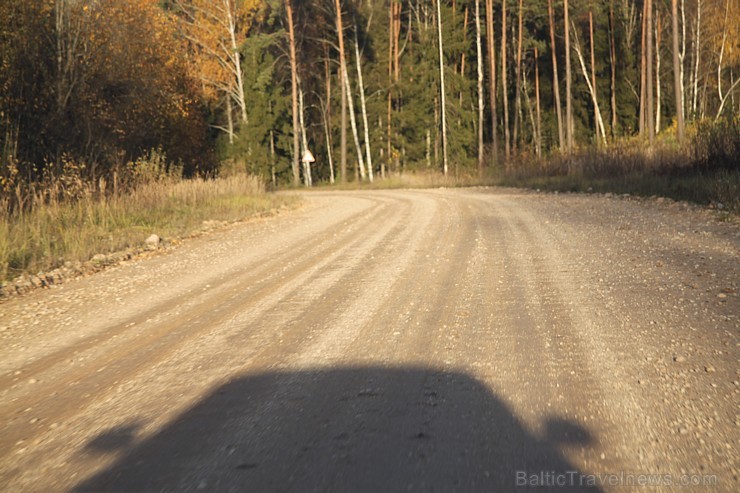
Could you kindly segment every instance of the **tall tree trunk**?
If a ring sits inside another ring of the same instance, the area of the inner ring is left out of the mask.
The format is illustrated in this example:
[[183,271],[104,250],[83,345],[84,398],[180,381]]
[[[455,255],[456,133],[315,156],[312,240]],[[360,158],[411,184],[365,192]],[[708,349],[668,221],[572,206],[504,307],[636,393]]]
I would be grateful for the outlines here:
[[614,0],[610,0],[610,26],[609,30],[610,46],[610,58],[611,80],[610,88],[611,96],[611,136],[613,140],[616,139],[617,125],[617,111],[616,88],[616,51],[615,30],[614,7]]
[[475,0],[475,15],[476,37],[477,71],[478,110],[478,169],[479,177],[483,176],[484,156],[483,136],[484,108],[483,81],[484,77],[483,60],[481,37],[480,14],[480,0]]
[[702,0],[697,0],[697,9],[695,34],[693,42],[694,52],[694,65],[693,78],[693,91],[692,114],[696,115],[698,107],[698,94],[700,57],[701,35],[701,21],[702,7],[703,5]]
[[227,122],[227,133],[230,146],[234,144],[234,126],[231,101],[231,98],[227,95],[224,100],[226,106]]
[[[464,10],[463,33],[463,45],[466,46],[467,44],[468,22],[469,18],[469,10],[466,5]],[[466,51],[463,51],[461,58],[461,63],[460,74],[465,80]],[[463,108],[463,92],[461,89],[458,94],[459,94],[459,107]],[[455,6],[455,1],[453,0],[453,24],[454,26]],[[462,125],[461,117],[462,116],[458,116],[458,125]]]
[[329,53],[329,49],[326,44],[324,47],[325,78],[326,90],[326,100],[324,110],[324,124],[326,137],[327,155],[330,171],[330,183],[335,184],[335,175],[333,159],[333,148],[331,136],[331,98],[332,92],[331,75]]
[[589,75],[577,35],[575,28],[576,27],[572,25],[574,36],[574,51],[576,52],[580,65],[582,73],[592,98],[592,102],[595,108],[595,120],[597,140],[599,136],[601,136],[603,144],[606,145],[606,135],[603,121],[596,96],[596,90],[592,83],[592,79]]
[[345,65],[343,72],[343,78],[348,96],[347,100],[352,132],[356,150],[356,157],[359,168],[360,178],[365,181],[366,175],[365,164],[363,156],[363,152],[356,121],[356,117],[351,85]]
[[[393,47],[393,75],[394,83],[398,84],[400,77],[400,56],[401,52],[400,45],[400,37],[402,18],[402,5],[401,1],[397,1],[392,5],[394,6],[393,25],[393,34],[394,38]],[[400,162],[401,154],[400,150],[396,150],[392,157],[396,170],[400,170]],[[401,103],[400,96],[396,98],[396,111],[400,113],[401,109]],[[398,136],[398,130],[393,134]]]
[[[598,100],[598,93],[596,77],[595,52],[594,39],[593,14],[593,7],[591,3],[589,6],[589,26],[590,48],[591,77],[593,89],[593,96],[595,100]],[[598,125],[599,111],[596,104],[594,107],[594,120],[596,128],[596,141],[598,146],[599,142],[598,136],[599,134]]]
[[646,76],[647,82],[647,118],[649,145],[654,146],[655,134],[654,95],[653,62],[653,38],[652,33],[653,19],[652,15],[653,13],[652,0],[646,0],[646,9],[647,13],[646,24],[646,55],[647,59],[646,62],[647,72]]
[[725,47],[727,39],[727,24],[730,4],[728,0],[725,6],[725,13],[722,32],[722,39],[720,51],[717,66],[717,86],[718,94],[720,102],[724,101],[724,97],[722,91],[722,80],[723,60],[725,51]]
[[395,22],[394,27],[394,34],[395,38],[393,46],[394,48],[394,79],[397,83],[400,78],[400,38],[401,24],[402,6],[400,1],[395,3],[396,11],[394,17]]
[[240,110],[242,123],[247,123],[248,121],[246,106],[246,102],[244,90],[243,73],[241,65],[241,55],[239,51],[239,47],[236,37],[236,32],[237,28],[234,9],[234,5],[231,0],[222,0],[223,5],[223,9],[226,14],[226,18],[231,46],[231,52],[230,57],[233,65],[233,69],[236,76],[235,99]]
[[679,51],[678,20],[678,11],[677,4],[678,0],[672,0],[671,4],[672,26],[673,61],[674,83],[674,91],[676,108],[677,122],[677,136],[679,144],[682,144],[684,139],[684,122],[681,75]]
[[[308,144],[304,116],[305,109],[304,98],[304,93],[299,81],[299,118],[301,138],[302,148],[302,155],[306,155],[308,148]],[[312,187],[312,182],[311,163],[302,159],[303,166],[304,178],[304,183],[306,187]]]
[[519,0],[518,23],[517,57],[515,76],[516,74],[515,90],[516,94],[515,99],[515,119],[513,141],[513,146],[517,149],[519,138],[520,128],[523,124],[521,112],[522,112],[521,92],[522,64],[523,34],[523,0]]
[[288,22],[290,49],[291,82],[292,98],[293,147],[293,159],[292,163],[293,179],[294,187],[300,183],[300,151],[298,93],[298,84],[297,65],[295,45],[295,37],[293,17],[292,0],[286,0],[285,3]]
[[646,46],[647,42],[646,32],[648,28],[646,23],[647,15],[647,0],[643,4],[642,26],[641,37],[641,57],[640,94],[639,119],[639,132],[640,138],[644,138],[646,130],[646,94],[647,96],[646,83],[647,79],[646,75],[647,55],[646,57],[647,50]]
[[660,71],[661,67],[661,61],[660,52],[662,28],[660,14],[660,9],[656,8],[655,14],[656,18],[655,23],[655,63],[656,95],[655,122],[655,131],[656,135],[660,133],[661,123],[661,113],[662,109],[661,98],[661,75]]
[[276,158],[275,141],[274,130],[270,129],[270,145],[271,167],[270,165],[271,171],[271,181],[273,188],[277,188],[277,179],[275,166]]
[[535,66],[535,85],[536,107],[536,133],[537,137],[536,144],[536,152],[538,157],[542,157],[542,130],[541,107],[540,86],[539,63],[539,54],[537,44],[534,48]]
[[564,0],[564,20],[565,40],[566,74],[566,123],[567,151],[570,152],[573,150],[574,132],[574,126],[572,110],[572,81],[571,62],[569,9],[568,0]]
[[[341,113],[340,146],[340,183],[346,183],[347,179],[347,100],[348,96],[345,82],[340,82],[341,92]],[[343,79],[346,72],[346,61],[344,45],[344,38],[342,14],[340,0],[335,0],[336,16],[336,22],[340,62],[340,81]]]
[[506,23],[507,19],[506,6],[506,0],[502,0],[502,25],[501,48],[501,74],[503,94],[504,118],[504,127],[505,149],[506,164],[508,167],[508,160],[510,156],[511,146],[509,122],[508,99],[507,68],[507,36],[508,38]]
[[361,112],[363,120],[366,157],[366,161],[369,181],[374,182],[373,169],[371,147],[369,135],[369,129],[366,104],[361,62],[361,57],[358,42],[356,29],[354,35],[355,46],[356,62],[359,88],[361,107]]
[[439,59],[440,83],[440,94],[442,142],[443,160],[443,172],[446,177],[448,174],[448,154],[447,133],[446,102],[445,88],[444,65],[443,40],[442,35],[441,0],[436,0],[437,12],[438,45]]
[[555,101],[558,129],[559,143],[560,151],[564,153],[566,141],[562,115],[562,108],[560,95],[558,69],[557,68],[557,58],[555,38],[555,23],[552,5],[552,0],[548,0],[548,6],[549,24],[551,51],[553,72],[553,89]]
[[334,169],[332,148],[331,137],[331,129],[330,124],[328,118],[325,117],[324,120],[325,142],[327,149],[327,154],[328,162],[330,170],[330,183],[333,184],[335,183],[335,174]]
[[532,130],[532,144],[535,150],[535,154],[539,157],[538,144],[537,124],[529,95],[528,78],[527,70],[524,70],[522,76],[522,91],[524,95],[524,107],[525,105],[529,116]]
[[486,18],[487,40],[487,47],[489,63],[489,87],[490,109],[491,132],[492,144],[492,162],[495,166],[497,157],[498,147],[497,130],[496,132],[497,122],[496,99],[496,69],[495,50],[494,29],[493,0],[486,0]]
[[684,121],[688,112],[685,79],[686,57],[687,49],[687,32],[685,4],[685,0],[681,0],[681,5],[680,9],[681,15],[681,48],[679,60],[680,66],[680,83],[682,107],[682,114]]
[[388,83],[387,106],[387,138],[386,142],[387,152],[386,160],[381,163],[381,174],[385,179],[385,162],[387,161],[389,169],[392,158],[392,110],[393,70],[393,64],[395,23],[394,19],[395,9],[395,4],[391,1],[389,8],[389,41],[388,64]]

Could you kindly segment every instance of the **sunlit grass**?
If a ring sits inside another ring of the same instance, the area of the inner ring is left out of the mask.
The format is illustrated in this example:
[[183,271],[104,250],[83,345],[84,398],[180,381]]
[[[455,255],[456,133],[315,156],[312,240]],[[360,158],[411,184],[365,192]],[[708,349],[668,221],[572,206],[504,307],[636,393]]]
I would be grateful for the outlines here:
[[130,193],[111,195],[88,193],[73,201],[39,201],[26,209],[10,214],[5,206],[0,209],[0,280],[11,278],[25,272],[38,272],[58,267],[66,261],[85,261],[99,253],[109,253],[141,245],[149,235],[156,234],[165,239],[181,237],[199,230],[204,221],[239,221],[293,204],[297,199],[291,196],[266,193],[261,180],[247,175],[238,175],[214,180],[199,179],[145,183]]

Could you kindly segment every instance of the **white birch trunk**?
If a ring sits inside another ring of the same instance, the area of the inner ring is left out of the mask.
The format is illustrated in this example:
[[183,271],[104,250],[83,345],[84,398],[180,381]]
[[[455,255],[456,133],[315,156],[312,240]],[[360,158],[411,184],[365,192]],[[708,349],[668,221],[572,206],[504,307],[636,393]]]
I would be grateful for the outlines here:
[[585,60],[581,51],[579,40],[575,30],[575,26],[571,24],[572,30],[573,28],[574,40],[573,47],[579,61],[582,73],[587,85],[592,98],[592,101],[596,109],[597,121],[597,129],[603,144],[606,145],[606,138],[605,129],[595,90],[591,82],[591,78],[585,63]]
[[365,180],[366,176],[365,166],[361,144],[357,127],[355,111],[351,86],[346,68],[344,65],[343,70],[343,78],[347,93],[348,109],[352,131],[356,149],[357,158],[359,165],[360,176],[362,180]]
[[448,167],[447,132],[446,103],[444,69],[443,47],[442,30],[441,7],[440,3],[441,0],[437,0],[437,19],[438,41],[440,80],[441,106],[442,148],[443,146],[443,172],[446,177],[448,174]]
[[234,142],[234,125],[232,111],[231,98],[227,95],[225,99],[227,119],[227,131],[229,143],[232,146]]
[[356,30],[355,33],[355,49],[358,78],[359,90],[361,106],[361,112],[363,120],[365,144],[366,159],[368,178],[371,184],[374,180],[372,158],[369,134],[369,128],[367,114],[364,85],[362,73],[361,58],[358,43]]
[[656,135],[660,132],[661,124],[661,85],[660,68],[661,64],[660,49],[660,43],[661,39],[660,32],[661,27],[660,23],[659,10],[656,10],[655,37],[656,77],[656,103],[655,126]]
[[738,80],[734,82],[728,91],[721,100],[720,105],[715,117],[715,120],[719,119],[724,109],[724,107],[730,95],[734,94],[734,91],[737,87],[740,82],[740,78]]
[[[301,154],[304,155],[308,149],[308,145],[305,126],[304,115],[304,96],[302,88],[299,85],[299,116],[302,150]],[[312,183],[311,164],[301,159],[303,164],[304,174],[304,183],[306,187],[311,187]]]
[[693,84],[693,90],[692,113],[696,114],[698,107],[698,82],[699,76],[700,54],[701,32],[701,22],[702,0],[697,0],[697,11],[696,26],[694,44],[694,63]]
[[725,7],[725,13],[723,27],[723,31],[721,47],[718,61],[717,70],[717,86],[719,98],[720,102],[724,100],[722,92],[722,66],[725,49],[725,46],[727,38],[727,23],[730,4],[728,0]]
[[481,39],[480,12],[480,0],[475,0],[475,15],[476,37],[477,71],[478,108],[478,161],[479,173],[482,174],[483,168],[484,151],[483,142],[484,103],[483,88],[483,59]]
[[681,48],[679,54],[680,71],[679,74],[680,79],[679,83],[680,85],[681,101],[682,115],[685,119],[687,113],[685,89],[685,60],[687,45],[686,25],[685,4],[685,0],[681,0],[681,28],[682,32],[681,37]]
[[326,139],[327,153],[330,171],[330,183],[333,184],[335,183],[335,176],[333,162],[333,158],[331,150],[330,130],[327,119],[324,119],[325,141]]
[[234,5],[231,0],[223,0],[224,10],[226,17],[227,24],[231,46],[231,52],[228,57],[233,65],[233,71],[236,77],[236,85],[234,93],[234,98],[240,110],[242,123],[248,123],[248,118],[246,108],[246,103],[244,90],[243,77],[241,66],[240,55],[238,49],[238,44],[236,40],[236,21],[234,15]]

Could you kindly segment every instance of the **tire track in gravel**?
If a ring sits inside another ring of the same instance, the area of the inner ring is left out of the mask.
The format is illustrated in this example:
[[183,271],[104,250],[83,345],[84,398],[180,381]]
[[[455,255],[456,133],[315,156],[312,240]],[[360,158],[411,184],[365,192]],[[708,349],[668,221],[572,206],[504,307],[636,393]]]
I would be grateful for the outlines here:
[[[374,394],[374,371],[358,371],[356,379],[343,379],[335,382],[326,398],[321,398],[324,382],[295,381],[307,370],[320,373],[333,367],[367,365],[414,365],[419,369],[418,388],[409,389],[407,380],[395,386],[386,382],[382,391],[384,398],[393,402],[407,399],[410,390],[418,394],[418,400],[423,401],[430,392],[427,382],[441,374],[430,359],[432,342],[444,331],[456,303],[446,289],[456,283],[458,258],[467,254],[473,245],[467,241],[472,230],[461,218],[453,202],[444,206],[444,214],[430,210],[407,225],[390,247],[376,253],[371,266],[356,274],[351,284],[371,290],[372,295],[353,292],[322,298],[322,303],[331,306],[330,313],[304,314],[301,320],[307,331],[298,352],[291,345],[262,354],[248,365],[248,375],[256,371],[279,370],[284,373],[267,389],[261,389],[261,401],[249,412],[250,420],[226,426],[230,430],[244,430],[248,433],[215,438],[212,442],[213,451],[201,455],[212,459],[206,463],[192,464],[186,477],[177,480],[179,490],[186,490],[194,484],[220,485],[224,489],[236,478],[223,478],[224,463],[234,462],[230,457],[239,451],[222,447],[222,443],[271,443],[263,434],[276,429],[302,443],[319,443],[326,440],[320,426],[315,429],[315,434],[307,437],[304,429],[285,429],[284,423],[272,422],[271,417],[286,414],[301,415],[304,402],[295,395],[312,395],[311,409],[315,416],[331,417],[334,452],[326,454],[318,469],[331,472],[335,460],[345,461],[355,454],[373,455],[371,444],[351,441],[351,430],[364,426],[357,421],[370,423],[379,416],[372,400],[365,400],[348,415],[342,402],[335,402],[334,395]],[[279,457],[291,471],[285,470],[285,477],[298,477],[300,471],[316,471],[316,455],[307,456],[297,447],[293,452],[281,451],[293,458]],[[346,489],[349,485],[327,476],[320,489]],[[279,489],[301,491],[300,483],[289,481]],[[434,297],[420,296],[419,288],[433,289]],[[260,454],[261,461],[271,462],[270,448]],[[384,453],[392,463],[395,451],[389,450]],[[432,201],[424,194],[418,194],[416,200]],[[418,426],[415,417],[407,425],[412,428]],[[270,489],[268,485],[257,482],[254,487]],[[362,480],[354,475],[349,484]]]
[[[231,272],[231,278],[227,284],[199,296],[197,300],[170,299],[151,307],[133,317],[112,326],[89,337],[76,342],[73,355],[67,348],[54,352],[20,367],[15,371],[0,375],[0,393],[18,383],[20,375],[27,379],[48,368],[69,359],[70,357],[107,342],[135,326],[139,326],[159,316],[176,312],[183,321],[198,315],[199,311],[225,296],[232,297],[238,292],[243,292],[245,284],[250,290],[257,290],[273,281],[279,271],[284,278],[286,269],[307,269],[316,258],[337,247],[337,234],[345,232],[364,216],[371,214],[375,211],[362,210],[343,221],[312,237],[301,248],[314,254],[306,259],[296,260],[296,253],[292,248],[288,248],[257,266],[250,264],[243,266],[240,270]],[[193,288],[197,291],[206,290],[209,280]],[[178,313],[183,306],[193,312]],[[375,208],[383,207],[382,203],[376,205]]]
[[[491,309],[503,314],[502,318],[494,321],[494,335],[512,343],[500,358],[519,370],[503,373],[514,380],[504,383],[505,392],[517,400],[517,414],[528,421],[533,430],[541,436],[562,441],[564,449],[577,465],[592,472],[605,472],[634,469],[629,455],[613,456],[615,437],[626,437],[624,423],[615,416],[608,398],[613,369],[595,364],[603,361],[603,348],[590,338],[592,328],[597,322],[588,311],[589,300],[571,283],[578,274],[573,260],[561,253],[561,246],[551,240],[543,219],[534,217],[521,203],[504,196],[486,197],[473,197],[479,210],[477,216],[492,219],[491,229],[499,231],[500,243],[493,248],[501,253],[503,260],[503,280],[504,306],[495,303]],[[584,431],[556,429],[558,421],[574,423]],[[484,238],[496,237],[492,232],[486,232]]]
[[[58,421],[79,409],[85,402],[98,397],[96,392],[101,392],[143,368],[165,358],[176,349],[223,322],[230,320],[237,313],[247,311],[250,306],[260,306],[262,311],[275,306],[285,297],[299,290],[317,276],[324,267],[346,255],[353,248],[366,242],[361,227],[353,227],[348,234],[339,238],[333,237],[327,248],[311,251],[312,255],[297,264],[277,281],[271,279],[252,283],[238,278],[239,285],[230,288],[222,300],[223,293],[215,294],[200,302],[191,310],[170,320],[164,315],[159,317],[162,321],[153,320],[151,330],[122,341],[111,335],[98,344],[84,349],[98,354],[81,365],[60,370],[51,365],[35,373],[40,379],[30,387],[15,389],[20,396],[6,392],[0,405],[0,416],[7,416],[0,432],[0,443],[14,444],[21,440],[28,441],[43,422],[49,422],[53,417]],[[409,215],[408,205],[400,210],[389,206],[396,201],[382,202],[382,206],[367,219],[355,217],[339,225],[335,230],[343,231],[350,225],[363,219],[362,224],[372,231],[383,231]],[[57,354],[55,358],[61,363],[72,356],[79,358],[80,349],[74,348],[74,353]],[[0,458],[14,450],[12,446],[0,449]],[[29,409],[34,410],[33,424],[25,420]],[[29,390],[33,390],[33,395],[22,395]],[[71,394],[77,394],[77,399],[68,399]],[[24,377],[35,375],[26,370]],[[54,373],[54,377],[43,378],[49,373]],[[325,281],[331,278],[320,273]],[[247,279],[254,276],[246,272]],[[86,393],[80,396],[80,389]]]
[[[382,291],[395,280],[394,273],[405,268],[427,233],[426,227],[435,214],[433,201],[415,199],[413,208],[408,201],[396,201],[395,216],[381,225],[369,224],[362,228],[366,233],[363,239],[352,246],[342,258],[332,260],[336,267],[324,269],[305,285],[310,286],[310,294],[300,294],[298,287],[278,305],[265,306],[256,314],[248,310],[210,330],[207,341],[198,341],[199,352],[207,356],[188,354],[169,356],[166,368],[159,368],[157,372],[172,375],[183,371],[184,364],[209,366],[208,372],[222,375],[207,385],[212,388],[229,381],[236,372],[252,372],[272,368],[301,366],[301,361],[318,361],[327,354],[341,357],[343,345],[338,342],[351,340],[351,326],[362,327],[362,317],[353,306],[361,307],[363,313],[372,314],[372,306],[378,307],[386,295],[378,296],[376,300],[368,302],[365,286],[380,283]],[[273,396],[259,407],[255,414],[263,415],[280,400]],[[143,413],[145,396],[137,397],[138,391],[135,387],[126,397],[138,401],[139,414]],[[92,414],[116,414],[114,410],[107,405]],[[191,469],[195,475],[210,463],[191,464]],[[261,330],[264,337],[244,339],[241,334],[252,334]],[[214,458],[222,451],[218,439],[214,438]],[[177,480],[184,485],[189,483],[190,474]],[[218,354],[218,361],[214,363],[208,355]],[[235,440],[230,432],[223,440]],[[105,400],[106,395],[97,395],[97,401]],[[282,391],[291,382],[287,381],[278,390]],[[281,404],[280,409],[285,410],[287,404]],[[214,332],[219,340],[213,341]],[[412,214],[415,221],[408,222]],[[420,208],[419,203],[428,204]]]

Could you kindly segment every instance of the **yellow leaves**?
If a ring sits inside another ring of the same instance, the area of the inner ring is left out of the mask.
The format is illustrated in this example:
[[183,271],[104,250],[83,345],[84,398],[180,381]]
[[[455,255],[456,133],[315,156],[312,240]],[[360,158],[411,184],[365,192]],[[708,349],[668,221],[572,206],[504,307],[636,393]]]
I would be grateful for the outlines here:
[[4,192],[8,192],[13,189],[16,183],[19,172],[18,164],[13,156],[9,156],[7,163],[0,164],[0,191]]

